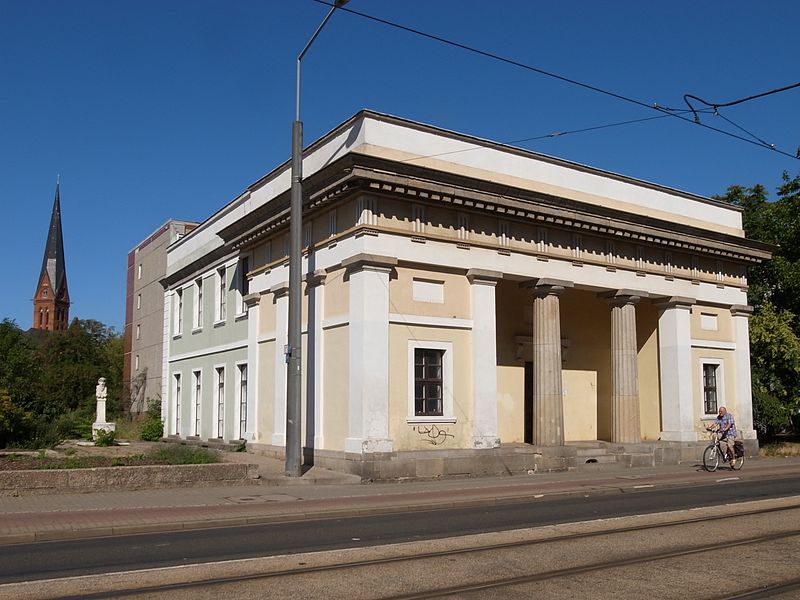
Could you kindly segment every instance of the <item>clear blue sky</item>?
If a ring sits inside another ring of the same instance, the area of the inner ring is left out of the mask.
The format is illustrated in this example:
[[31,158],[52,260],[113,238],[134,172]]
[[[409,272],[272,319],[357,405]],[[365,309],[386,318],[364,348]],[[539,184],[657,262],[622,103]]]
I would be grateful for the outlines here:
[[[0,0],[0,318],[12,318],[23,328],[31,327],[32,298],[41,263],[56,179],[60,173],[64,237],[73,316],[96,319],[121,330],[124,319],[126,254],[168,218],[203,220],[289,156],[294,103],[294,60],[328,9],[312,0],[222,1],[109,1]],[[682,108],[684,92],[719,104],[800,81],[796,32],[800,3],[794,0],[705,2],[674,0],[668,3],[621,1],[352,0],[346,7],[393,21],[646,102]],[[338,11],[303,62],[303,117],[307,144],[364,107],[502,142],[657,115],[653,111]],[[703,195],[722,193],[731,184],[778,186],[781,172],[800,173],[800,161],[670,118],[517,144],[529,149]],[[723,110],[722,115],[793,155],[800,144],[800,88]],[[741,133],[719,117],[703,116],[703,122]]]

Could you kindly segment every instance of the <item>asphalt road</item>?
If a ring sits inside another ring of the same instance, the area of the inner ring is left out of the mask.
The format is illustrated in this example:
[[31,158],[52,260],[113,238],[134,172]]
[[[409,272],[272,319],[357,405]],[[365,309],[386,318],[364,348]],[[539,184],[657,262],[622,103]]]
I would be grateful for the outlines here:
[[683,509],[753,500],[800,495],[800,477],[744,481],[729,481],[689,487],[647,488],[633,492],[606,494],[574,494],[476,507],[307,521],[101,538],[13,545],[0,547],[0,583],[4,583],[120,571],[324,550],[366,547],[384,544],[540,526],[545,525]]

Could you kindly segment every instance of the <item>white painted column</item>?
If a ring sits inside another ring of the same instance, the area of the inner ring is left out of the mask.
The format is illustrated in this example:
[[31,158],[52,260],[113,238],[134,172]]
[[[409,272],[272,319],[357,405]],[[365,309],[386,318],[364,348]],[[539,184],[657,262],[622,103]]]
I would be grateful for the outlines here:
[[749,333],[749,319],[753,312],[752,306],[735,305],[730,308],[733,319],[735,341],[736,347],[735,352],[736,404],[734,410],[734,416],[739,437],[745,439],[756,439],[757,435],[753,425],[752,391]]
[[697,441],[698,437],[694,427],[697,417],[693,395],[692,376],[693,369],[691,349],[691,308],[696,300],[690,298],[672,297],[668,301],[657,305],[660,311],[658,326],[659,350],[659,366],[662,424],[661,441]]
[[473,448],[493,448],[499,446],[497,404],[497,374],[496,299],[495,289],[498,280],[502,278],[502,273],[471,268],[466,274],[471,286],[472,316],[472,366],[473,388]]
[[306,447],[318,449],[323,448],[324,382],[324,367],[323,363],[324,351],[324,342],[322,325],[324,314],[325,290],[324,286],[326,275],[325,270],[318,270],[306,277],[306,288],[309,303],[306,350],[307,354],[307,361],[305,370],[306,382],[306,419],[313,418],[313,429],[307,426],[307,430],[304,436]]
[[389,279],[392,269],[397,262],[397,258],[365,254],[359,254],[343,261],[349,276],[349,412],[348,416],[349,432],[344,444],[346,452],[359,454],[392,451],[392,443],[389,437]]
[[288,281],[273,286],[269,291],[274,295],[274,302],[276,306],[275,329],[275,355],[273,369],[274,392],[273,397],[273,411],[274,417],[272,439],[272,444],[278,446],[285,447],[287,380],[287,373],[285,357],[285,348],[288,342]]
[[[247,426],[243,436],[249,441],[257,441],[264,434],[255,428],[258,421],[258,410],[259,404],[257,400],[259,372],[259,350],[258,337],[260,322],[260,305],[262,293],[256,292],[244,296],[242,300],[246,308],[248,315],[247,375]],[[241,418],[238,388],[234,396],[237,400],[237,419],[237,429]],[[239,381],[235,379],[236,385],[239,385]]]

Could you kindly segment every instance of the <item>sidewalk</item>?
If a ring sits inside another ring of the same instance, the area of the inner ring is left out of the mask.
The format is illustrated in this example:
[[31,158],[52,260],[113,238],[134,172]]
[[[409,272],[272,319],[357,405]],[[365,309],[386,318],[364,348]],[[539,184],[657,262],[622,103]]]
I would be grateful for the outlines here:
[[300,479],[284,476],[282,461],[243,454],[240,459],[258,463],[261,480],[260,486],[167,489],[16,497],[0,497],[0,543],[5,544],[235,525],[339,516],[353,516],[379,513],[463,506],[573,493],[625,493],[653,487],[684,485],[735,478],[742,480],[800,476],[800,458],[752,459],[738,473],[724,467],[715,473],[706,473],[699,464],[629,469],[619,468],[471,479],[458,479],[390,484],[361,484],[346,476],[314,467]]

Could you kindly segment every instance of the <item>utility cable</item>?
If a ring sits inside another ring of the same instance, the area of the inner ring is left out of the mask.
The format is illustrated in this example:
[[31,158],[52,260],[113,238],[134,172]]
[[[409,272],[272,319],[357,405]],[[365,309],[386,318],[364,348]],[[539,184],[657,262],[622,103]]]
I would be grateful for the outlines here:
[[[476,54],[526,70],[540,74],[630,103],[660,112],[744,142],[774,151],[790,158],[796,159],[800,158],[800,151],[797,156],[778,149],[772,145],[762,143],[704,123],[690,119],[679,114],[679,110],[663,106],[656,103],[650,104],[627,96],[585,83],[508,58],[416,29],[349,8],[345,6],[340,6],[339,10],[394,28]],[[736,101],[736,104],[752,99],[800,86],[800,83],[783,89],[775,90]],[[313,1],[330,7],[334,4],[326,0],[313,0]],[[702,102],[699,98],[693,98]]]
[[763,97],[800,87],[800,82],[772,90],[725,103],[710,103],[694,95],[688,94],[684,94],[684,100],[694,114],[694,121],[699,124],[699,116],[688,99],[690,98],[716,110],[723,107],[729,107]]

